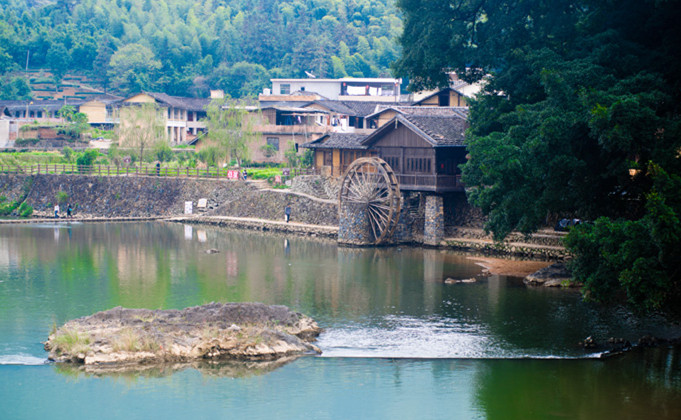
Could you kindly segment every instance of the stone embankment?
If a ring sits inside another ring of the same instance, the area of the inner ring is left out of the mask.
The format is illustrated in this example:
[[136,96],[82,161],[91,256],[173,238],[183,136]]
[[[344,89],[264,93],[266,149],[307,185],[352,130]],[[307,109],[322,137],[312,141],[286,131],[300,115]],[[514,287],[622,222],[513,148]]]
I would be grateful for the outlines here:
[[[249,229],[331,237],[337,237],[338,225],[337,184],[315,176],[300,176],[295,178],[292,188],[282,190],[270,189],[261,181],[248,181],[140,176],[34,175],[0,174],[0,194],[11,201],[25,202],[34,208],[34,219],[52,218],[54,205],[60,203],[64,215],[67,202],[74,208],[74,219],[98,221],[112,221],[168,219],[191,223],[205,223]],[[541,231],[527,238],[515,233],[503,242],[496,242],[480,228],[479,215],[464,205],[465,198],[462,194],[445,199],[451,214],[445,216],[446,237],[434,245],[494,254],[516,255],[552,259],[564,259],[567,253],[561,242],[563,232]],[[406,227],[412,231],[409,241],[423,243],[423,223],[422,210],[416,204],[412,210],[414,221]],[[194,215],[184,216],[184,204],[189,201],[193,203]],[[284,207],[291,206],[291,223],[284,224]],[[206,208],[198,209],[198,201],[203,198],[207,203]],[[451,226],[459,222],[463,226]]]
[[321,331],[316,322],[307,316],[294,312],[283,306],[269,306],[257,303],[212,303],[206,305],[177,310],[159,310],[115,308],[68,322],[49,336],[45,345],[50,360],[88,365],[128,365],[189,362],[200,360],[269,360],[308,353],[321,353],[313,343]]
[[[184,203],[192,201],[194,215],[226,216],[272,220],[283,220],[284,209],[287,204],[292,208],[291,221],[299,223],[326,226],[337,226],[338,220],[336,202],[286,190],[264,190],[257,187],[257,183],[225,180],[142,176],[117,176],[105,177],[74,175],[11,175],[0,175],[0,194],[11,201],[25,202],[34,208],[34,217],[52,217],[55,204],[60,203],[63,215],[68,202],[74,209],[74,217],[79,219],[118,218],[170,218],[184,215]],[[198,201],[204,197],[207,201],[206,209],[198,209]]]
[[208,216],[178,217],[166,220],[176,222],[187,223],[206,224],[267,232],[267,231],[293,234],[305,236],[333,238],[336,238],[338,233],[338,227],[332,226],[317,225],[295,222],[287,223],[283,221],[252,218],[225,216]]
[[450,247],[492,254],[506,254],[530,257],[552,259],[564,259],[570,255],[562,244],[565,233],[548,230],[542,230],[527,237],[519,233],[512,233],[503,242],[494,241],[491,235],[485,233],[483,229],[457,227],[450,230],[448,237],[443,240],[442,245]]

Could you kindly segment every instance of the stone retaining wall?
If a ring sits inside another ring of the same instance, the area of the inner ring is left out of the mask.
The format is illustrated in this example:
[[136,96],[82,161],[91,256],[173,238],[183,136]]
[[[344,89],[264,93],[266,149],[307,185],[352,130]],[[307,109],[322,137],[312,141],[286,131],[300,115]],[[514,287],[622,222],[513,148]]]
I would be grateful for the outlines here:
[[207,215],[220,216],[229,216],[255,218],[270,220],[284,220],[284,210],[287,204],[291,206],[291,222],[330,226],[338,226],[338,209],[336,201],[316,199],[284,190],[262,190],[257,189],[243,192],[237,199],[228,201],[212,211],[207,212]]
[[105,177],[72,175],[0,175],[0,193],[10,200],[25,201],[33,207],[35,216],[53,216],[53,209],[60,196],[66,200],[60,205],[64,213],[67,202],[71,204],[77,217],[168,217],[184,215],[184,201],[193,201],[194,213],[199,213],[197,206],[199,198],[206,198],[208,203],[205,214],[211,214],[279,220],[283,218],[285,204],[290,203],[292,208],[292,221],[314,224],[337,226],[337,207],[334,203],[285,192],[259,189],[250,184],[238,181],[140,176]]

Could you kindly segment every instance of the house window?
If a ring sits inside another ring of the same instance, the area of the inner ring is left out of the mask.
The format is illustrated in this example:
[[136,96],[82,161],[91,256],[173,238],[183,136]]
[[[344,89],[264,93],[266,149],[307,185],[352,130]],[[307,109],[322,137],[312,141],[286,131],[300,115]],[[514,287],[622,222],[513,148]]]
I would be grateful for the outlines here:
[[406,158],[406,168],[408,172],[417,173],[431,173],[431,160],[428,158]]
[[279,151],[279,138],[275,137],[267,137],[266,141],[268,146],[272,146],[273,149],[277,151]]
[[324,166],[331,166],[333,165],[332,152],[330,151],[325,151],[324,154]]
[[383,158],[393,170],[399,172],[400,168],[399,167],[399,157],[387,156]]
[[290,94],[290,84],[281,84],[280,87],[280,94],[282,95],[286,95]]

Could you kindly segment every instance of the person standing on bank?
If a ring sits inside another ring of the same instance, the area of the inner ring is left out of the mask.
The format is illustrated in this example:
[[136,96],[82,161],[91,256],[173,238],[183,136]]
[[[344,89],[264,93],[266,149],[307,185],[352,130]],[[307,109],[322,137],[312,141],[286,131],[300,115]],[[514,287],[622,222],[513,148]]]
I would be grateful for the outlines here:
[[54,208],[54,216],[55,218],[59,218],[59,213],[60,209],[59,204],[56,204]]
[[70,202],[67,206],[67,218],[71,218],[72,216],[72,208],[70,204]]
[[285,219],[286,223],[289,223],[291,211],[291,208],[289,204],[288,203],[285,207]]

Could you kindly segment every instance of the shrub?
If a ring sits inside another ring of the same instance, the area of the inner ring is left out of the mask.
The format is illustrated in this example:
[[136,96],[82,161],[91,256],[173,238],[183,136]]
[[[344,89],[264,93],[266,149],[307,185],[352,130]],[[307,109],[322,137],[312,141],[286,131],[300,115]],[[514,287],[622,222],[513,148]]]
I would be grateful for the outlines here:
[[32,215],[33,211],[33,207],[29,205],[25,202],[24,202],[19,206],[18,211],[18,213],[20,217],[25,218],[29,217]]
[[92,149],[86,151],[79,156],[76,161],[77,164],[83,172],[89,172],[92,165],[95,161],[99,155],[99,151]]
[[154,145],[153,153],[157,160],[161,162],[168,162],[173,160],[174,154],[171,148],[167,142],[162,141]]
[[27,138],[23,139],[17,139],[15,142],[15,146],[22,147],[27,147],[35,145],[40,142],[40,139],[36,138]]
[[69,194],[64,191],[58,191],[56,194],[56,199],[57,203],[61,204],[66,203],[69,197],[68,195]]
[[73,161],[74,153],[73,149],[67,146],[65,146],[62,150],[61,152],[66,162],[70,163]]
[[197,153],[197,158],[201,161],[205,163],[209,166],[217,166],[220,160],[224,159],[225,155],[224,151],[217,147],[213,146],[209,146],[202,149]]
[[0,204],[0,216],[7,216],[11,214],[18,206],[18,203],[15,201],[7,202],[5,198]]

